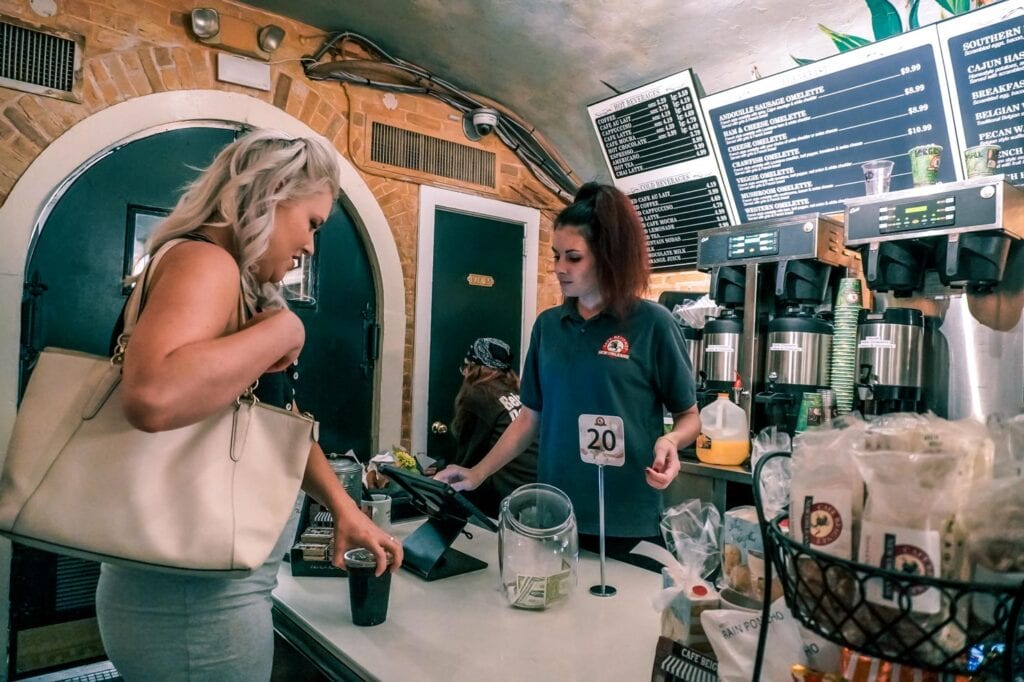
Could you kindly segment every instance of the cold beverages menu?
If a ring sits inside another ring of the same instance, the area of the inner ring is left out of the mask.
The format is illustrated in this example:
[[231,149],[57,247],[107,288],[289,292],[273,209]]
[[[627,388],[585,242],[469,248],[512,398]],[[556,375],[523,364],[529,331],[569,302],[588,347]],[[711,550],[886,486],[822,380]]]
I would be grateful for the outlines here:
[[1001,147],[997,172],[1006,174],[1009,181],[1018,185],[1024,183],[1024,3],[1019,0],[1007,0],[939,25],[939,29],[956,106],[954,113],[963,148],[986,143]]
[[[906,34],[703,98],[701,103],[707,115],[718,154],[723,163],[740,222],[811,212],[837,212],[843,209],[842,200],[865,194],[861,164],[872,159],[891,159],[894,163],[891,191],[912,187],[908,149],[931,142],[944,146],[947,156],[953,150],[951,117],[946,106],[946,86],[941,73],[937,33],[933,30]],[[948,161],[940,166],[939,181],[951,181],[957,178],[957,163]]]
[[699,106],[700,86],[690,71],[686,71],[591,105],[588,110],[616,186],[632,198],[646,230],[652,265],[655,269],[693,268],[696,264],[696,234],[698,230],[730,224],[730,212],[718,163],[712,154],[707,131]]
[[706,177],[689,180],[668,180],[669,184],[654,183],[653,187],[636,191],[630,194],[647,232],[652,269],[660,269],[671,267],[696,267],[697,231],[727,225],[729,221],[719,178]]

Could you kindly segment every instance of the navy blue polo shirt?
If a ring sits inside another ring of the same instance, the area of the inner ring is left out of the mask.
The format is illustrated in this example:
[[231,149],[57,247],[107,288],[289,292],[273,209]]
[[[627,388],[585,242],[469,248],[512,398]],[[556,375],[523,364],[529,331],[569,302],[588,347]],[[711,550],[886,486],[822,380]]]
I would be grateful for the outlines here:
[[643,299],[624,320],[605,310],[587,321],[576,310],[575,298],[542,313],[535,322],[522,378],[521,403],[540,414],[538,481],[558,487],[571,497],[581,533],[598,534],[598,467],[580,460],[579,415],[616,415],[623,419],[626,458],[623,467],[605,466],[605,534],[615,537],[645,537],[658,535],[662,493],[647,484],[644,470],[654,462],[653,443],[663,432],[663,406],[677,414],[696,404],[692,371],[678,324],[665,307]]

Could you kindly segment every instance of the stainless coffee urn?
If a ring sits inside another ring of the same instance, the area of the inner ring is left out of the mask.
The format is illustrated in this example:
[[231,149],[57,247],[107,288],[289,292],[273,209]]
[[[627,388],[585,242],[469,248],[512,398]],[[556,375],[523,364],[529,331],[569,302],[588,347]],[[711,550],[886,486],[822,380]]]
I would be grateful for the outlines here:
[[703,330],[697,329],[684,324],[680,324],[681,329],[687,354],[690,359],[693,377],[698,390],[701,390],[704,382],[705,376],[703,369],[704,341],[704,334]]
[[924,317],[921,311],[914,308],[892,307],[877,313],[861,309],[858,324],[857,356],[858,376],[858,401],[864,414],[883,414],[893,412],[919,411],[922,394],[922,370],[924,339]]
[[739,358],[741,351],[743,322],[736,309],[727,307],[716,318],[708,320],[703,331],[703,361],[704,383],[708,400],[712,400],[720,392],[729,392],[734,384],[737,376]]

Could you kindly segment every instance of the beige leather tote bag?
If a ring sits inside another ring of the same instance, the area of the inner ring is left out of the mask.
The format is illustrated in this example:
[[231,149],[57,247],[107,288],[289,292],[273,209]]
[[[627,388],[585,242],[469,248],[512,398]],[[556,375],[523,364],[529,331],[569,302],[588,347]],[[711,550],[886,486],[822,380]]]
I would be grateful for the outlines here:
[[[317,426],[313,418],[262,404],[249,392],[232,405],[198,423],[165,432],[145,433],[130,426],[123,412],[120,393],[120,351],[112,359],[49,347],[41,353],[20,405],[0,482],[0,533],[26,545],[101,562],[128,564],[179,573],[242,577],[261,565],[268,557],[293,509]],[[119,347],[121,352],[138,317],[144,295],[145,279],[131,295],[125,312],[125,334]],[[150,263],[149,272],[161,257],[178,239],[162,248]]]

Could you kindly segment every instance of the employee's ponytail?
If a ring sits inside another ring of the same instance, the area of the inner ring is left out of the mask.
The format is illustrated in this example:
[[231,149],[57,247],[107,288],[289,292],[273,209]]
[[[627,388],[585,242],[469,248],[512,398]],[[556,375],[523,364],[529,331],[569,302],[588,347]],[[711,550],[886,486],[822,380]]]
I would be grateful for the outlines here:
[[580,230],[596,260],[598,281],[606,308],[622,318],[647,291],[650,269],[646,237],[641,221],[629,197],[612,186],[592,182],[584,184],[577,193],[572,204],[561,211],[555,220],[554,229],[571,226]]

